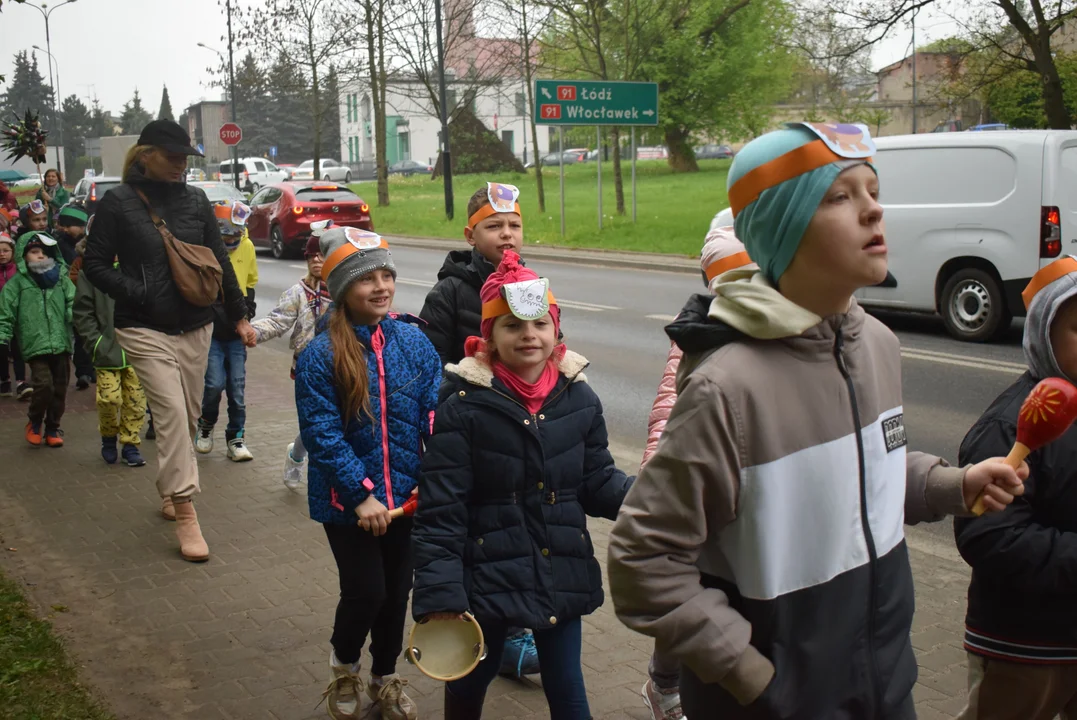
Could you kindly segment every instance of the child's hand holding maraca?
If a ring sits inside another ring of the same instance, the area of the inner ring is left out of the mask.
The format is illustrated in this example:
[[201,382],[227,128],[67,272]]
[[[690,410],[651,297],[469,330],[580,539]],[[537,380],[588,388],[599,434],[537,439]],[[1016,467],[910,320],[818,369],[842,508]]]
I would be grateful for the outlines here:
[[1029,467],[1023,460],[1016,471],[1004,458],[992,458],[971,466],[967,469],[963,485],[963,495],[966,507],[971,509],[976,505],[981,505],[987,512],[999,512],[1012,502],[1015,496],[1024,494],[1023,481],[1029,477]]

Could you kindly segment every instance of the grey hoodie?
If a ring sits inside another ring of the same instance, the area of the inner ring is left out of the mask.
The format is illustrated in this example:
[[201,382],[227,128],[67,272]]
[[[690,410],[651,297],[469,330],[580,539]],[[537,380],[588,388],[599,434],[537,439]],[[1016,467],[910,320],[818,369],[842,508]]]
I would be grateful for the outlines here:
[[1058,377],[1068,379],[1072,384],[1076,379],[1066,376],[1059,367],[1050,343],[1050,329],[1057,313],[1065,301],[1077,295],[1077,274],[1071,273],[1052,282],[1037,293],[1028,309],[1028,314],[1024,330],[1023,345],[1026,358],[1031,374],[1038,380],[1050,377]]

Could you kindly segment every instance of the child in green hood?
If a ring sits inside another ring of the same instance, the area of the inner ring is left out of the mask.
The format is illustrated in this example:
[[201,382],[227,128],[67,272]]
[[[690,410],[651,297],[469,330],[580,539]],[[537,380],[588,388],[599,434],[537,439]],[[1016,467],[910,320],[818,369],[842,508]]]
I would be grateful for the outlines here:
[[58,448],[64,444],[60,421],[64,412],[72,346],[72,312],[75,290],[57,246],[57,241],[44,231],[29,231],[19,236],[16,247],[17,272],[0,290],[0,345],[8,346],[17,331],[21,353],[30,367],[32,392],[25,435],[31,445]]

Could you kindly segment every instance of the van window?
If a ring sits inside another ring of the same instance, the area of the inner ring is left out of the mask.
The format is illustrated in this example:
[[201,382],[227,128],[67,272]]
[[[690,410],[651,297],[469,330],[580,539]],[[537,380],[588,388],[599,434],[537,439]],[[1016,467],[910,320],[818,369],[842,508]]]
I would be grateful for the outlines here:
[[1000,201],[1015,190],[1017,166],[1014,157],[997,148],[940,148],[880,149],[875,162],[880,180],[881,200],[884,206],[919,205],[992,204]]
[[266,172],[266,168],[265,164],[261,161],[255,160],[254,164],[258,172]]
[[[223,175],[231,175],[234,171],[234,165],[230,162],[226,162],[220,164],[220,173]],[[245,168],[242,162],[238,166],[240,173],[244,172]]]

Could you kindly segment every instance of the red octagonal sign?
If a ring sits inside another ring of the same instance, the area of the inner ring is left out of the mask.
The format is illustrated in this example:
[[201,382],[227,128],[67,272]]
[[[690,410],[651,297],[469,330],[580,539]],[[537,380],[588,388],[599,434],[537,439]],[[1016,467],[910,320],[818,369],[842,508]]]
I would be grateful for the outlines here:
[[237,145],[242,140],[242,131],[239,125],[235,123],[229,122],[221,126],[219,133],[219,137],[223,143],[229,146]]

